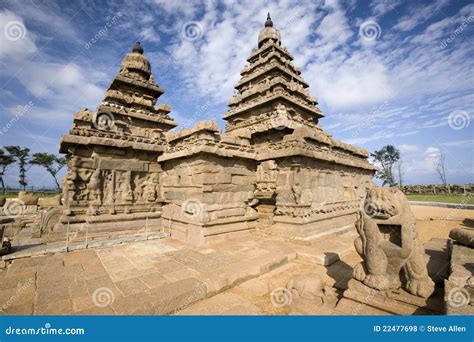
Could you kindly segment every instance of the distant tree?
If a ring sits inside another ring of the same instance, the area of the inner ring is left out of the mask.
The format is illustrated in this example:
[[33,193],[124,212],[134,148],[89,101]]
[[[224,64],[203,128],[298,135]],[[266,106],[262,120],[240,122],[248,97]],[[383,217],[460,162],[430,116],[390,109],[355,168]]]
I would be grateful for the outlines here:
[[8,166],[15,162],[15,161],[14,157],[10,155],[5,153],[5,152],[1,147],[0,149],[0,181],[2,188],[2,194],[6,193],[5,192],[5,186],[3,177],[4,177],[6,170]]
[[451,194],[450,189],[447,180],[445,165],[445,156],[443,152],[439,150],[439,154],[435,160],[433,160],[433,165],[442,183],[445,187],[448,193]]
[[61,188],[59,183],[57,177],[58,172],[66,165],[66,158],[57,156],[53,154],[45,153],[34,153],[30,162],[30,164],[39,166],[43,167],[50,173],[54,180],[57,188],[58,192],[60,192]]
[[28,164],[29,160],[29,156],[30,148],[22,148],[18,146],[5,146],[5,148],[8,152],[15,160],[18,164],[19,170],[19,182],[21,187],[25,190],[27,185],[26,174],[27,169],[25,168]]
[[400,151],[391,145],[386,145],[379,151],[374,151],[371,155],[376,163],[380,164],[381,170],[377,171],[376,177],[383,181],[383,186],[387,185],[390,186],[397,186],[393,173],[393,169],[394,165],[400,158]]

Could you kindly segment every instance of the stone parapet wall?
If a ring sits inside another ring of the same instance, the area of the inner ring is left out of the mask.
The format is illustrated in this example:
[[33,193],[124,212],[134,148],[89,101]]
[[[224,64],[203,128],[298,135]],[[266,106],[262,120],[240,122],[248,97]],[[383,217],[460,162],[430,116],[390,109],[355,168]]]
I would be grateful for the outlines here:
[[429,184],[427,185],[406,185],[401,187],[402,192],[407,195],[414,194],[430,194],[428,195],[437,194],[459,194],[466,195],[474,193],[474,184],[448,184],[449,190],[444,184]]
[[241,151],[249,148],[246,145],[224,140],[214,122],[204,121],[192,129],[183,130],[177,133],[169,135],[169,146],[167,152],[158,158],[164,170],[161,184],[164,198],[167,203],[163,210],[164,225],[167,225],[171,232],[171,237],[191,244],[198,245],[219,241],[253,230],[258,216],[256,211],[253,207],[256,203],[254,196],[256,179],[255,166],[255,161]]

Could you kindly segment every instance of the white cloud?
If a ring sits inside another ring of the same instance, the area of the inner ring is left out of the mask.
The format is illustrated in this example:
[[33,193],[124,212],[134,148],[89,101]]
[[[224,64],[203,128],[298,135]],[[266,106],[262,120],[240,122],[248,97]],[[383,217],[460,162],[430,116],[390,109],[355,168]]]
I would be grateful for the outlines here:
[[158,43],[160,42],[160,38],[159,34],[155,31],[153,27],[146,27],[141,31],[140,35],[144,41]]
[[415,153],[419,152],[421,151],[421,147],[417,145],[403,144],[400,145],[396,147],[399,149],[402,154]]
[[413,29],[430,18],[434,14],[449,2],[446,0],[437,0],[429,5],[424,6],[422,5],[413,7],[410,11],[410,13],[400,19],[394,27],[394,28],[403,31],[409,31]]
[[315,62],[308,65],[305,74],[311,79],[317,80],[314,85],[315,92],[322,103],[327,105],[329,109],[333,110],[358,106],[367,106],[373,104],[382,102],[395,96],[396,91],[391,84],[388,71],[385,65],[375,56],[369,56],[363,52],[356,52],[342,62],[330,58],[323,62]]
[[[105,75],[102,71],[82,66],[74,62],[68,63],[53,62],[54,56],[47,55],[39,51],[35,43],[27,30],[24,38],[15,41],[9,40],[5,34],[0,35],[0,40],[6,40],[6,44],[0,44],[0,76],[4,76],[7,80],[3,86],[7,87],[12,83],[12,79],[16,79],[34,96],[42,100],[50,100],[57,108],[67,104],[69,108],[81,105],[96,106],[104,94],[104,90],[96,84],[104,79]],[[23,23],[23,19],[9,11],[2,11],[0,15],[0,23],[8,25],[8,22]]]
[[29,55],[36,52],[38,50],[34,42],[31,34],[28,30],[22,18],[7,10],[0,11],[0,58],[22,58],[22,56]]
[[382,16],[387,13],[393,10],[401,4],[401,0],[389,0],[391,1],[383,0],[372,0],[371,4],[370,2],[370,7],[371,7],[375,16]]
[[429,147],[425,150],[424,154],[427,159],[432,161],[437,159],[438,158],[439,158],[441,151],[438,147]]

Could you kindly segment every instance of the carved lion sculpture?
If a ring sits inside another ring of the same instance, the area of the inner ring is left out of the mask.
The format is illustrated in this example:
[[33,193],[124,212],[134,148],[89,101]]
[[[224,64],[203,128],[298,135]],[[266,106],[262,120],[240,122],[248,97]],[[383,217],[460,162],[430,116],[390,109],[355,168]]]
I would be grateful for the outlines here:
[[353,277],[368,286],[380,290],[398,289],[402,283],[400,277],[403,276],[403,286],[411,294],[425,298],[429,297],[434,292],[434,284],[428,275],[423,249],[419,245],[415,224],[415,220],[405,196],[399,189],[374,187],[368,191],[364,205],[364,210],[360,211],[356,226],[359,236],[355,241],[355,247],[357,251],[364,260],[354,268]]

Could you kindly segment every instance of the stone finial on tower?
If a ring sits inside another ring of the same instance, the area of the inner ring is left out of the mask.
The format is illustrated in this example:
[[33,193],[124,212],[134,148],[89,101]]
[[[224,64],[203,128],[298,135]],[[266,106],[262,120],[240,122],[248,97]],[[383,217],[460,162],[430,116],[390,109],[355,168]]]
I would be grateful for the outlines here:
[[137,41],[134,45],[132,49],[132,52],[142,54],[144,53],[144,50],[139,41]]
[[265,22],[265,27],[273,27],[273,23],[270,16],[270,13],[268,12],[267,18]]

